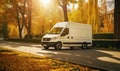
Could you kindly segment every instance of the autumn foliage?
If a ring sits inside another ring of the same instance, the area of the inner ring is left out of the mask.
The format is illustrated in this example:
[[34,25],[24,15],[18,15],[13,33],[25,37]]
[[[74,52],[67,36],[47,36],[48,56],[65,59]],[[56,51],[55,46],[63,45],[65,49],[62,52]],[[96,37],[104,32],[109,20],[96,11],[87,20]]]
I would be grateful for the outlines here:
[[[93,33],[113,33],[114,26],[113,22],[114,18],[114,10],[108,11],[107,10],[106,0],[99,0],[101,1],[95,0],[88,0],[86,3],[86,0],[50,0],[49,3],[42,5],[44,4],[40,1],[42,0],[3,0],[0,5],[0,25],[7,23],[8,33],[9,38],[20,38],[39,37],[39,36],[44,34],[48,32],[53,25],[57,22],[66,21],[74,22],[78,22],[87,24],[91,24],[93,28]],[[99,5],[100,3],[101,5],[101,6]]]

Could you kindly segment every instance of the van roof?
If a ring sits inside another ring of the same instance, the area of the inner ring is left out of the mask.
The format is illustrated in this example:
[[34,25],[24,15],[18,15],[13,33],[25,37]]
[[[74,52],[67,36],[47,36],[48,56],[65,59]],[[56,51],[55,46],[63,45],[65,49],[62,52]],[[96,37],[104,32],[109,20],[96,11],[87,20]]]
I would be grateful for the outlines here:
[[66,24],[70,24],[73,23],[78,25],[85,26],[85,25],[88,26],[92,26],[88,24],[79,23],[73,22],[58,22],[58,23],[53,26],[56,27],[64,27],[68,25]]
[[58,22],[58,23],[53,26],[55,27],[59,27],[57,26],[61,27],[65,27],[68,23],[69,22]]

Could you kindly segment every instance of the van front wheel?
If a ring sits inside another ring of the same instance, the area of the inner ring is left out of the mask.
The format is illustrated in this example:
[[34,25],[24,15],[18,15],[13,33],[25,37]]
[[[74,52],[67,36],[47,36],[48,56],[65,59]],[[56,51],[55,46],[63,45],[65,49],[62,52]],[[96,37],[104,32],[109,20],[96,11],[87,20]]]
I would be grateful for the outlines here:
[[62,44],[61,43],[57,43],[55,46],[55,50],[56,49],[58,50],[62,48]]

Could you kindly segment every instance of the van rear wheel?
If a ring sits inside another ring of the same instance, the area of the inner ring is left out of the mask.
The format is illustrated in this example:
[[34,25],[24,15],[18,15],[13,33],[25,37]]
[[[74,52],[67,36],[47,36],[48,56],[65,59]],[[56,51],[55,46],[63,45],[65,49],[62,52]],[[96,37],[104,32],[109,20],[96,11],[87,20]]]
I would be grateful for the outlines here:
[[87,43],[85,41],[82,45],[82,49],[87,49],[88,47],[87,48]]
[[62,48],[62,44],[61,43],[57,43],[55,46],[55,50],[56,49],[58,50]]

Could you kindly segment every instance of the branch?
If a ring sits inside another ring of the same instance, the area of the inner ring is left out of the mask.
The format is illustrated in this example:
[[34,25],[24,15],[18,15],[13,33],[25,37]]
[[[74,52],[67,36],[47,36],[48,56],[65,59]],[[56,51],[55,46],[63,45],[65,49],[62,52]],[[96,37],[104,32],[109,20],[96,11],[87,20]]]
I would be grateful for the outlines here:
[[18,8],[21,14],[22,12],[22,8],[21,10],[20,5],[19,7],[16,1],[17,0],[9,0],[13,5],[16,9],[17,10]]
[[61,1],[61,0],[59,0],[59,7],[60,5],[63,9],[63,5]]

